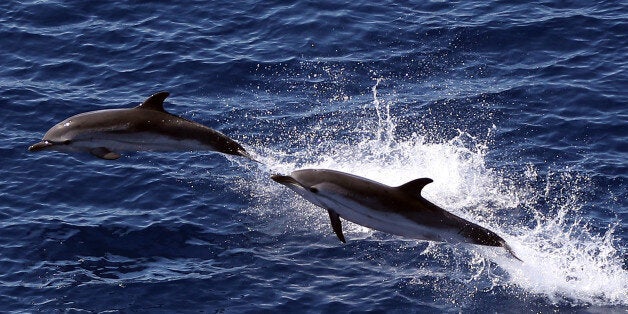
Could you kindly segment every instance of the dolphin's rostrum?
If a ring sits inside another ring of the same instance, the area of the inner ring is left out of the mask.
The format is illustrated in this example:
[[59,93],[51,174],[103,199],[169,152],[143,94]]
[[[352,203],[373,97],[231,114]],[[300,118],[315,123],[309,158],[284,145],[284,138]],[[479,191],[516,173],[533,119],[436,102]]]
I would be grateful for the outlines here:
[[100,158],[111,160],[119,158],[121,151],[215,151],[227,154],[251,157],[242,146],[230,138],[219,132],[201,124],[168,113],[163,106],[164,100],[169,96],[168,92],[162,91],[151,96],[138,106],[133,108],[99,110],[79,114],[66,119],[52,127],[44,136],[42,141],[29,147],[29,151],[52,150],[70,152],[88,152]]
[[397,187],[392,187],[361,177],[337,171],[324,169],[305,169],[292,172],[289,176],[273,174],[272,179],[288,187],[309,201],[318,206],[328,210],[333,230],[341,241],[345,243],[340,217],[360,225],[388,233],[416,239],[452,243],[468,243],[489,246],[503,247],[519,260],[505,240],[492,231],[457,216],[435,205],[421,196],[422,188],[434,180],[427,178],[420,178]]

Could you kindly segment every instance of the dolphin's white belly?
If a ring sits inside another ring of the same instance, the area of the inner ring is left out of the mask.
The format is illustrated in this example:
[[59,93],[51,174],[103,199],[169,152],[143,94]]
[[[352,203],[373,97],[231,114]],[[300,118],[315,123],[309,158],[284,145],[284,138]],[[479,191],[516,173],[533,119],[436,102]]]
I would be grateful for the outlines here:
[[459,230],[446,226],[431,226],[413,221],[402,215],[397,214],[393,212],[388,212],[377,210],[370,208],[346,198],[334,199],[320,198],[319,200],[329,209],[333,210],[343,218],[354,223],[370,228],[392,234],[415,239],[424,240],[453,243],[466,242],[470,242],[469,239],[458,234]]
[[93,134],[87,139],[83,139],[75,142],[71,145],[88,149],[100,147],[105,147],[113,151],[183,151],[212,150],[212,148],[198,141],[189,139],[181,140],[160,134],[145,132],[137,133],[115,134],[107,133],[99,133]]

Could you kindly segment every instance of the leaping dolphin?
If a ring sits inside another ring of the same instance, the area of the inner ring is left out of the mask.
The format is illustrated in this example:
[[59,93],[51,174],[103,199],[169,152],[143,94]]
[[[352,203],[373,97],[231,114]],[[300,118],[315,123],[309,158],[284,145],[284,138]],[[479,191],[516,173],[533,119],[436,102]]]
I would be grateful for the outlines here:
[[422,178],[414,180],[397,187],[393,187],[351,174],[325,169],[305,169],[292,172],[289,176],[281,175],[272,175],[273,180],[286,186],[314,204],[328,210],[333,230],[342,243],[346,242],[342,229],[340,217],[360,225],[388,233],[416,239],[452,243],[468,243],[489,246],[503,247],[514,257],[519,260],[505,240],[490,230],[450,213],[425,199],[421,195],[422,188],[434,180],[427,178]]
[[88,152],[97,157],[109,160],[118,159],[121,151],[213,151],[252,158],[241,145],[223,134],[201,124],[168,113],[163,106],[164,100],[169,96],[168,92],[162,91],[151,96],[138,106],[133,108],[99,110],[79,114],[66,119],[49,129],[40,142],[28,147],[29,151],[53,150],[68,152]]

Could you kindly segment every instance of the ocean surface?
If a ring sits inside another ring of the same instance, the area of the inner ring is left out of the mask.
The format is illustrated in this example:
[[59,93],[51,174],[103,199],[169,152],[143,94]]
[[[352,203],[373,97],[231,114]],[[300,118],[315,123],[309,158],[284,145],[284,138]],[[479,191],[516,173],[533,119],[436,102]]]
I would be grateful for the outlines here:
[[[0,312],[195,312],[218,313],[265,312],[477,312],[628,312],[628,4],[624,1],[294,1],[11,1],[0,3]],[[270,175],[304,168],[333,168],[395,186],[423,176],[434,180],[422,194],[437,205],[499,233],[524,262],[510,258],[504,249],[409,240],[345,222],[346,245],[333,234],[327,213],[270,179]],[[92,110],[133,107],[162,89],[171,93],[164,106],[172,113],[205,124],[241,142],[261,163],[210,152],[126,152],[116,161],[102,160],[88,154],[26,151],[54,124],[72,115]]]

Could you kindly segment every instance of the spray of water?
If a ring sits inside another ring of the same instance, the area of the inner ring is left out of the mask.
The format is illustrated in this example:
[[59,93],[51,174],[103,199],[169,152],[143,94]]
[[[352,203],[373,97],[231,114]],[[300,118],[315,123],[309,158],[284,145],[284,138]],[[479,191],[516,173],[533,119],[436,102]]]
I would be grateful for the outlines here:
[[[579,211],[582,206],[580,189],[587,184],[586,178],[567,169],[549,173],[541,179],[540,171],[531,165],[524,165],[520,175],[490,168],[485,162],[489,144],[461,130],[453,138],[435,142],[428,141],[418,133],[402,140],[395,138],[395,120],[390,113],[391,102],[381,100],[377,93],[381,79],[377,79],[372,89],[373,99],[369,110],[374,110],[375,126],[365,123],[362,127],[375,133],[350,143],[340,141],[323,144],[290,154],[264,147],[258,149],[258,158],[264,165],[260,177],[240,183],[251,197],[259,201],[254,212],[274,212],[276,208],[301,208],[298,219],[326,219],[319,209],[296,196],[287,199],[283,187],[269,182],[268,173],[288,173],[299,168],[328,168],[352,173],[393,186],[421,177],[430,177],[435,181],[423,190],[424,197],[454,213],[491,229],[503,236],[524,262],[519,262],[500,251],[478,246],[470,246],[459,259],[467,263],[466,269],[472,273],[464,281],[470,286],[480,281],[491,282],[494,287],[510,287],[514,284],[525,293],[543,296],[555,303],[610,305],[628,305],[628,272],[622,268],[621,252],[617,249],[613,225],[602,235],[590,233],[587,221]],[[372,230],[348,223],[346,233],[353,239],[371,235]],[[436,258],[452,258],[438,253],[442,246],[429,245],[423,254]],[[318,225],[320,234],[329,234],[328,225],[311,223],[308,228]],[[365,134],[359,125],[354,133]],[[487,131],[487,138],[494,131],[494,127]],[[545,188],[538,190],[539,180]],[[303,224],[289,224],[296,228]]]

